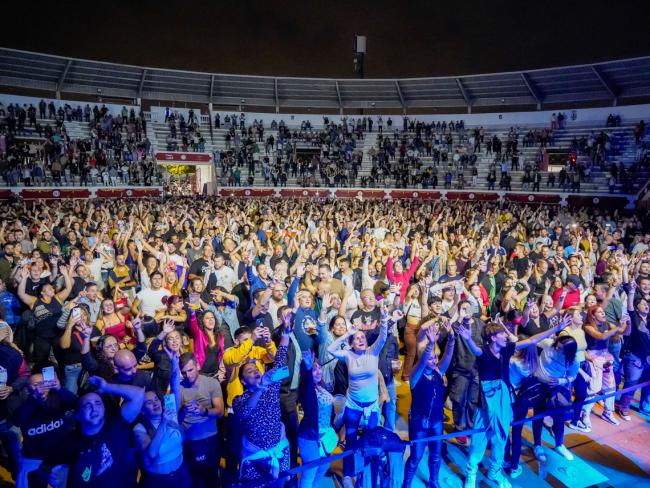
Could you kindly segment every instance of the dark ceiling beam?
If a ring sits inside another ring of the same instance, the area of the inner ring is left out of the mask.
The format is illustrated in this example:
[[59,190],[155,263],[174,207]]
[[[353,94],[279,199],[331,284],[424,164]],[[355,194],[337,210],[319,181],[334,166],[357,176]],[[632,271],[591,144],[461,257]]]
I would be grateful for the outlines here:
[[69,60],[68,60],[62,73],[57,83],[56,89],[57,97],[61,98],[60,97],[60,93],[63,86],[66,78],[71,66],[72,66],[73,60],[71,59]]
[[139,98],[141,98],[147,73],[147,69],[143,69],[138,89],[137,96]]
[[538,110],[541,110],[543,101],[543,97],[540,93],[538,89],[534,84],[527,74],[522,72],[521,77],[523,81],[530,93],[533,99],[536,101]]
[[459,77],[455,78],[457,85],[466,104],[468,113],[471,113],[471,106],[472,108],[471,100],[465,87],[463,83]]
[[395,85],[397,93],[399,97],[400,101],[403,111],[403,113],[406,113],[406,107],[404,98],[401,90],[400,85],[398,80],[395,80]]
[[592,65],[591,68],[593,72],[603,86],[606,90],[611,96],[613,105],[616,106],[618,102],[618,88],[613,84],[605,78],[605,77],[595,65]]

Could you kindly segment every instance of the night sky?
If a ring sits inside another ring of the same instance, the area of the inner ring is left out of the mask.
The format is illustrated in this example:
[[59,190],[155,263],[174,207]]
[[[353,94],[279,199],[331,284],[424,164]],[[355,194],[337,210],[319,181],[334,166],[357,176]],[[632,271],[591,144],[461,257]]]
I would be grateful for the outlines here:
[[72,1],[46,2],[11,2],[11,15],[4,15],[0,46],[78,57],[139,65],[227,73],[297,76],[354,77],[352,59],[353,35],[362,33],[368,37],[368,53],[365,67],[366,77],[395,77],[455,75],[525,69],[603,61],[650,54],[650,2],[514,1],[445,1],[397,0],[389,1],[331,0],[315,2],[243,0],[235,1],[106,0],[102,2],[87,0],[83,2]]

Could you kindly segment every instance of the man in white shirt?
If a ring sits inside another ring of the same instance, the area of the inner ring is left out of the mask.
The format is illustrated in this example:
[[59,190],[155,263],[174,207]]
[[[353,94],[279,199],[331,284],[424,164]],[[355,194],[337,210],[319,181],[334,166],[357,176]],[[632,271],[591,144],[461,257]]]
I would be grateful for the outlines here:
[[225,265],[225,260],[223,254],[217,254],[214,259],[214,264],[212,269],[208,271],[203,283],[207,284],[209,280],[209,274],[214,274],[217,279],[217,285],[225,288],[230,293],[238,281],[237,276],[233,269]]
[[286,286],[282,283],[277,281],[271,285],[272,291],[271,297],[268,308],[272,319],[274,328],[277,328],[280,324],[280,320],[277,311],[283,306],[287,305],[287,301],[285,297]]
[[131,311],[135,316],[139,313],[146,317],[154,317],[157,310],[165,306],[162,301],[163,297],[171,296],[171,292],[163,288],[162,289],[163,277],[159,271],[155,271],[150,275],[151,288],[142,289],[136,296],[136,298],[131,307]]

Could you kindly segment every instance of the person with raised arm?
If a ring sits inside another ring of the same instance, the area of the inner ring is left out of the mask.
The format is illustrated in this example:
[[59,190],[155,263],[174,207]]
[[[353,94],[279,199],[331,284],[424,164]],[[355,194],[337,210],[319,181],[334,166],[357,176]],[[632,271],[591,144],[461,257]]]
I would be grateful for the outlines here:
[[[443,378],[451,362],[455,341],[455,335],[453,330],[447,323],[447,344],[443,356],[439,359],[439,352],[436,344],[439,337],[439,325],[435,324],[425,329],[426,347],[412,373],[410,382],[412,401],[409,416],[409,439],[411,440],[443,434],[443,429],[445,388]],[[429,457],[428,461],[429,473],[428,488],[439,488],[438,478],[441,464],[442,440],[434,440],[426,443],[429,448]],[[426,446],[424,442],[412,444],[410,454],[405,467],[403,488],[410,488]]]
[[[88,393],[80,397],[77,410],[77,419],[79,423],[78,435],[72,449],[75,455],[70,467],[68,486],[75,488],[92,486],[99,488],[112,488],[116,487],[133,488],[137,483],[137,468],[132,444],[131,425],[141,411],[144,399],[144,389],[136,386],[109,383],[99,377],[93,376],[88,382],[96,388],[96,392]],[[106,410],[103,394],[114,395],[122,398],[123,402],[117,414],[111,414],[112,410]]]
[[473,342],[471,330],[461,323],[457,333],[466,341],[476,358],[481,388],[480,405],[475,414],[474,429],[482,430],[472,436],[466,471],[465,488],[475,488],[479,462],[483,457],[489,440],[491,446],[488,479],[497,483],[500,488],[507,488],[511,486],[502,469],[508,435],[513,416],[512,405],[514,399],[509,378],[509,362],[515,351],[536,344],[566,327],[570,323],[566,320],[555,327],[520,341],[506,329],[503,324],[492,322],[486,325],[483,331],[483,345],[480,347]]
[[[338,436],[332,427],[334,399],[330,392],[325,388],[321,366],[312,351],[303,351],[299,393],[299,397],[304,413],[298,432],[298,443],[301,457],[303,464],[330,455],[338,441]],[[328,463],[314,468],[305,470],[302,474],[300,480],[300,488],[309,488],[318,487],[329,467]]]
[[[346,434],[346,448],[353,451],[358,443],[358,432],[360,425],[369,430],[377,426],[380,414],[379,401],[379,357],[387,338],[389,323],[389,314],[387,309],[382,307],[381,312],[381,325],[378,339],[369,347],[366,334],[352,325],[348,332],[334,341],[328,346],[327,351],[334,357],[344,362],[348,370],[348,392],[344,415]],[[351,486],[354,473],[354,460],[351,455],[344,459],[344,486]],[[393,313],[393,321],[401,319],[403,315],[401,311],[397,311]],[[342,344],[347,340],[351,349],[341,349]]]
[[178,422],[177,411],[181,404],[179,355],[175,352],[169,354],[172,365],[172,373],[170,385],[171,393],[174,397],[173,405],[176,409],[166,409],[160,396],[154,391],[146,391],[139,423],[135,425],[134,430],[135,443],[141,457],[141,476],[140,487],[145,488],[189,488],[192,484],[187,465],[184,461],[183,452],[183,441],[184,433]]
[[256,364],[247,362],[241,366],[238,372],[239,379],[244,387],[244,392],[233,400],[233,410],[239,422],[239,427],[243,435],[240,471],[240,481],[245,482],[265,481],[271,478],[275,480],[265,485],[274,488],[284,487],[284,479],[278,476],[289,469],[290,463],[289,443],[285,433],[285,427],[281,420],[280,389],[281,383],[286,375],[287,350],[292,334],[292,322],[288,320],[283,322],[280,341],[273,368],[263,375]]

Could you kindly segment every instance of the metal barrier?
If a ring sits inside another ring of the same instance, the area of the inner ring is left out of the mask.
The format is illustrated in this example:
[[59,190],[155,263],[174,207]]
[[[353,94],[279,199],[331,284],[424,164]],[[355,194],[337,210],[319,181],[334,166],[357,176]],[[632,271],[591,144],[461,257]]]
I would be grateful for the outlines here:
[[[578,405],[591,404],[607,398],[638,390],[650,385],[650,380],[636,385],[613,392],[588,398],[582,401],[573,403],[569,406],[555,409],[547,410],[545,412],[512,422],[510,426],[521,425],[536,420],[542,419],[554,413],[569,409],[573,409]],[[280,474],[278,479],[284,478],[286,479],[294,477],[306,470],[316,468],[324,464],[328,464],[345,458],[363,450],[365,448],[359,448],[354,450],[347,450],[341,453],[315,460],[295,467]],[[467,437],[484,431],[481,429],[472,429],[458,432],[432,436],[409,441],[405,441],[405,445],[412,445],[418,443],[435,441],[436,440],[447,440],[460,437]],[[251,482],[242,482],[237,486],[244,487],[254,486],[260,488],[277,483],[278,480],[258,481]]]

